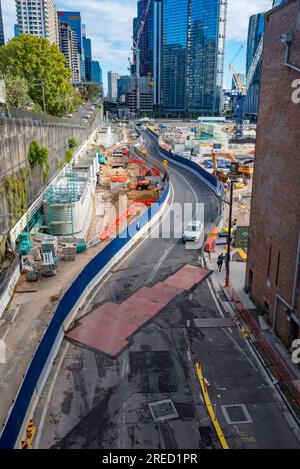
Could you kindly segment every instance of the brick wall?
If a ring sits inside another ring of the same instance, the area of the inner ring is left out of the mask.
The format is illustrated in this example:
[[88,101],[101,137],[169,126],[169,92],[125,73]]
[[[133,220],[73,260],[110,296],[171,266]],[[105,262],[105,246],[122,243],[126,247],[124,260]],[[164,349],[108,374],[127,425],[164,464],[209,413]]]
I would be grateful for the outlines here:
[[[300,73],[290,69],[284,65],[286,44],[281,42],[281,36],[293,30],[294,36],[291,52],[290,62],[300,67],[300,26],[297,22],[297,16],[300,10],[300,2],[295,0],[267,15],[263,61],[257,141],[257,147],[250,228],[250,244],[246,284],[246,288],[249,282],[249,269],[253,269],[252,297],[259,307],[263,308],[265,303],[269,304],[269,321],[273,320],[275,297],[279,294],[287,303],[291,303],[296,264],[296,258],[300,228],[300,104],[292,103],[293,81],[300,78]],[[280,307],[276,324],[276,331],[286,344],[290,344],[291,334],[291,323],[287,318],[286,308]],[[297,309],[300,319],[300,295],[299,293]]]

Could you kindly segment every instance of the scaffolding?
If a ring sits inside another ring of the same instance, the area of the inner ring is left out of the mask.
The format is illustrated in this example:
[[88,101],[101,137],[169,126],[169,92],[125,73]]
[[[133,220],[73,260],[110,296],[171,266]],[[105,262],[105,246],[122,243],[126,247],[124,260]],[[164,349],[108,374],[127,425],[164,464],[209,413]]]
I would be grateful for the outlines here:
[[74,237],[74,204],[80,200],[80,189],[78,183],[77,173],[71,169],[66,169],[63,177],[59,183],[55,185],[51,185],[45,194],[44,203],[46,204],[47,210],[45,214],[46,218],[46,228],[50,235],[70,236]]

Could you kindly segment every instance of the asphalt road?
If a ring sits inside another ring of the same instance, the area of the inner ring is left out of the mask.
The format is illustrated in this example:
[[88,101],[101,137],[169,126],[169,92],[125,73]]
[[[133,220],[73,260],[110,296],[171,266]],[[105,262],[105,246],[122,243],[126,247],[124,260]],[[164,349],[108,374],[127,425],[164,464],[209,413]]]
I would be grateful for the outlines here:
[[[257,360],[237,327],[227,328],[216,327],[203,329],[196,326],[195,319],[229,317],[228,306],[222,301],[221,292],[214,292],[215,286],[210,277],[192,291],[178,297],[166,307],[149,323],[142,327],[132,339],[129,347],[115,360],[89,349],[64,341],[35,414],[35,420],[38,430],[35,446],[39,448],[116,448],[177,449],[216,448],[220,447],[204,404],[195,371],[195,361],[200,360],[209,386],[209,393],[230,448],[299,448],[297,440],[285,420],[277,402],[273,387],[261,370]],[[153,285],[165,279],[187,263],[198,265],[200,250],[186,250],[180,241],[159,238],[146,240],[138,245],[129,256],[113,269],[109,278],[101,284],[85,308],[86,312],[108,300],[120,303],[144,285]],[[218,200],[196,177],[185,170],[171,165],[169,171],[176,202],[201,202],[205,204],[206,230],[219,215]],[[161,423],[154,422],[147,404],[165,399],[172,399],[178,413],[178,418]],[[149,155],[158,159],[155,139],[148,135]],[[226,411],[225,406],[235,406]]]

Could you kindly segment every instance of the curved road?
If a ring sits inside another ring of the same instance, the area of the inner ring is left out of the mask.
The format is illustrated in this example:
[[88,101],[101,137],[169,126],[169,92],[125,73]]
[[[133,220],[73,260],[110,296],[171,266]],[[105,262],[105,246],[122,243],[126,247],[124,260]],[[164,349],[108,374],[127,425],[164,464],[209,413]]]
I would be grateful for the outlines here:
[[[228,426],[220,411],[219,417],[231,447],[295,447],[296,443],[283,419],[272,393],[245,341],[237,328],[229,331],[223,328],[204,330],[193,327],[193,320],[199,318],[215,318],[228,315],[215,295],[212,282],[209,278],[191,292],[178,297],[167,306],[150,322],[140,329],[132,339],[129,347],[115,360],[89,349],[64,341],[35,414],[35,420],[38,430],[35,447],[127,449],[132,448],[162,449],[219,447],[201,397],[200,387],[195,374],[194,361],[200,358],[210,379],[214,384],[212,396],[215,402],[222,399],[224,404],[249,403],[248,410],[254,423],[250,429]],[[154,284],[167,278],[187,263],[198,265],[200,250],[186,250],[182,242],[171,238],[142,240],[113,270],[110,275],[97,289],[85,307],[85,313],[108,300],[120,303],[141,287]],[[207,230],[219,214],[219,201],[194,174],[170,164],[169,172],[174,194],[174,202],[182,203],[205,203],[205,221]],[[158,424],[154,422],[147,404],[165,399],[172,399],[179,415],[177,419]],[[150,156],[160,161],[155,137],[145,133]],[[260,406],[267,392],[268,408],[262,413]],[[272,428],[264,428],[268,422],[272,422]]]

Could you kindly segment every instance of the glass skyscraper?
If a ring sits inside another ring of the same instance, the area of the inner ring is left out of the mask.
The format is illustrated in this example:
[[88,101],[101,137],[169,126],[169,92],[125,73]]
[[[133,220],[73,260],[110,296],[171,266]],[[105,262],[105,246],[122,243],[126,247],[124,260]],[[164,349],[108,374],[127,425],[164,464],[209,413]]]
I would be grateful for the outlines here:
[[214,115],[220,113],[220,100],[223,84],[225,35],[226,31],[227,5],[227,0],[163,0],[162,52],[162,68],[161,72],[162,86],[161,100],[164,111],[171,114]]
[[[246,68],[246,74],[248,74],[250,68],[255,55],[257,49],[260,43],[262,37],[264,33],[265,26],[265,22],[264,13],[259,13],[251,16],[249,20],[248,35],[247,45]],[[259,97],[261,74],[261,61],[257,67],[247,93],[245,104],[244,112],[246,117],[255,120],[257,119],[259,102]]]
[[82,29],[81,14],[80,12],[58,11],[58,16],[60,21],[63,23],[69,24],[70,26],[75,32],[77,36],[78,46],[78,50],[81,55],[82,53]]
[[0,46],[3,45],[4,45],[4,33],[3,22],[2,15],[1,0],[0,1]]

